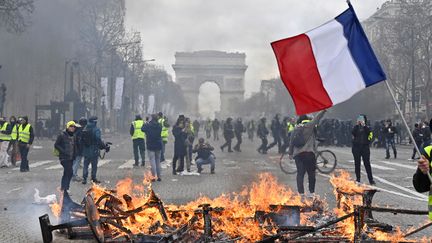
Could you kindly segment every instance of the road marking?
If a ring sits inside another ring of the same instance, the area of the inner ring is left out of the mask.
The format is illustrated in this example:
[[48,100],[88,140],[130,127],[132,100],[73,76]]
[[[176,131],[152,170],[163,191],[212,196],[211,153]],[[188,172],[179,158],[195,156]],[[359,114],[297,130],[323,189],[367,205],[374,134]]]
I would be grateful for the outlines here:
[[[425,195],[420,194],[424,197],[421,197],[421,198],[413,196],[408,195],[401,193],[390,190],[375,186],[370,186],[371,188],[375,188],[381,191],[396,195],[408,198],[413,199],[420,201],[424,201],[424,202],[428,201],[427,197],[425,198],[424,198]],[[331,176],[325,174],[319,173],[318,174],[320,175],[327,178],[331,178]],[[373,177],[376,178],[376,177],[377,176]]]
[[[377,176],[373,176],[374,178],[375,179],[381,182],[386,184],[397,188],[401,190],[412,194],[423,199],[428,199],[428,196],[422,194],[412,190],[408,189],[404,187],[391,182],[386,180],[382,178]],[[367,175],[365,172],[361,172],[362,174]]]
[[[29,167],[32,168],[33,168],[47,164],[55,162],[52,160],[45,160],[47,161],[42,161],[31,163],[29,163]],[[17,168],[13,168],[12,170],[18,170],[20,169],[18,166]]]
[[[382,170],[394,170],[392,171],[396,170],[396,169],[388,167],[382,166],[381,166],[374,164],[371,163],[371,167],[374,168]],[[349,160],[348,162],[354,163],[354,160]]]
[[[55,165],[45,168],[45,170],[50,170],[61,169],[64,167],[60,164],[56,164],[58,165]],[[98,167],[100,167],[112,161],[110,160],[100,160],[98,163]],[[91,166],[90,164],[89,167]]]
[[134,160],[128,160],[117,168],[120,168],[118,169],[133,168],[133,166],[135,162]]
[[392,165],[400,167],[409,169],[414,170],[418,169],[417,168],[417,166],[407,165],[397,163],[386,161],[380,161],[378,162],[384,163],[390,165]]
[[395,171],[396,169],[388,167],[382,166],[381,166],[374,164],[371,163],[371,167],[374,168],[382,170],[390,170]]

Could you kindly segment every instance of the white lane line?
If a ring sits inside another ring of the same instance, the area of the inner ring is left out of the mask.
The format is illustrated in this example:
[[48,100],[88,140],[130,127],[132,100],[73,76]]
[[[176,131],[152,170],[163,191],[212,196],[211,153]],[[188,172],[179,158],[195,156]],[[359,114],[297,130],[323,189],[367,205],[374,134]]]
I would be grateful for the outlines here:
[[[371,167],[374,168],[382,170],[392,170],[392,171],[396,170],[396,169],[388,167],[378,165],[374,164],[371,163]],[[354,163],[354,160],[350,160],[347,162]]]
[[[428,196],[422,194],[412,190],[408,189],[404,187],[388,181],[382,178],[377,176],[373,176],[374,178],[375,179],[381,182],[386,184],[397,188],[401,190],[412,194],[423,199],[428,199]],[[362,172],[362,174],[367,175],[365,172]]]
[[[59,161],[59,164],[55,165],[45,168],[45,170],[51,170],[62,169],[63,167],[60,163]],[[100,167],[112,161],[110,160],[102,160],[98,162],[98,167]],[[89,166],[91,166],[90,164]]]
[[[408,198],[413,199],[420,201],[428,201],[428,199],[426,198],[421,198],[404,194],[379,187],[374,186],[370,186],[371,188],[375,188],[381,191],[396,195]],[[329,178],[331,178],[331,176],[325,174],[319,173],[317,173],[324,177]],[[374,178],[376,178],[375,176]],[[424,196],[423,194],[422,196]]]
[[[47,160],[45,161],[41,161],[33,163],[29,163],[29,167],[32,168],[33,168],[47,164],[54,162],[53,160]],[[18,170],[20,169],[18,166],[17,168],[13,168],[12,170]]]
[[62,166],[59,161],[59,164],[55,165],[45,168],[45,170],[49,170],[60,169],[62,168]]
[[98,167],[100,167],[111,162],[111,160],[102,160],[98,161]]
[[374,164],[371,163],[371,167],[374,168],[382,170],[388,170],[395,171],[396,169],[388,167],[382,166],[381,166]]
[[135,162],[134,160],[128,160],[126,161],[121,165],[118,167],[119,169],[132,168],[133,168],[133,166]]
[[391,162],[387,161],[380,161],[378,162],[384,163],[390,165],[396,166],[409,169],[414,170],[418,169],[417,168],[417,166],[410,165],[406,165],[398,163]]

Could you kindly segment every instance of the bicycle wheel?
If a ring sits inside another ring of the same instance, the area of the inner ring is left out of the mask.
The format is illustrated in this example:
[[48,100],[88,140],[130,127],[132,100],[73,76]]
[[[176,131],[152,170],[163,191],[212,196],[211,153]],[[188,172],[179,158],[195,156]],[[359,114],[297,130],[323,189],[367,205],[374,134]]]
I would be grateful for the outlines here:
[[283,172],[287,174],[295,174],[297,171],[296,165],[294,160],[289,158],[289,155],[286,153],[285,153],[281,155],[280,160],[280,167]]
[[328,150],[321,150],[323,151],[318,151],[317,156],[317,168],[321,173],[328,174],[334,171],[335,168],[337,164],[337,159],[335,155],[332,151]]

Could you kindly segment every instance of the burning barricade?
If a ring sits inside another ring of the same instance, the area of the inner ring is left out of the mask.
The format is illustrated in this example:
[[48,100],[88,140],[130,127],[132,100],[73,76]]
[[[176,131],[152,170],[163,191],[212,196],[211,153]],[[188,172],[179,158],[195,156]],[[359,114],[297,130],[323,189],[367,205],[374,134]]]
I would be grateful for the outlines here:
[[[134,185],[132,179],[125,179],[117,183],[116,190],[111,190],[95,185],[90,188],[81,204],[74,203],[66,192],[58,204],[50,205],[54,215],[60,219],[60,225],[51,225],[48,215],[39,217],[44,243],[52,241],[52,231],[61,230],[70,238],[93,238],[100,242],[300,242],[309,242],[314,241],[335,242],[370,241],[376,240],[394,242],[407,240],[399,229],[395,235],[391,226],[377,222],[372,218],[372,211],[384,209],[372,206],[372,198],[376,190],[355,184],[346,172],[341,172],[331,178],[337,200],[337,208],[329,210],[326,201],[318,197],[303,197],[278,182],[272,175],[267,173],[259,175],[259,180],[246,187],[239,193],[232,193],[212,199],[203,197],[184,205],[165,205],[152,189],[150,179],[145,178],[141,185]],[[418,211],[400,211],[392,213],[405,213],[422,214],[426,212]],[[409,232],[408,236],[422,229]]]

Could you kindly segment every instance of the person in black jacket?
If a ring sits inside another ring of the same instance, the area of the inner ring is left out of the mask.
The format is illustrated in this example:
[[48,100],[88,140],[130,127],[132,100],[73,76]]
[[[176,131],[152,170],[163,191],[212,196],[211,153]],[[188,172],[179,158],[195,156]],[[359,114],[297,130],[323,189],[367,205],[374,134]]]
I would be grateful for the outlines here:
[[269,133],[269,132],[266,126],[266,118],[264,117],[260,119],[260,123],[258,125],[257,131],[257,135],[261,140],[261,144],[257,151],[262,154],[266,154],[267,152],[267,145],[268,143],[267,136]]
[[226,119],[226,121],[223,126],[223,133],[225,141],[225,143],[220,147],[223,153],[224,148],[227,147],[228,147],[228,152],[233,152],[233,150],[231,148],[232,139],[234,138],[234,129],[232,123],[232,118],[230,117]]
[[[424,144],[422,148],[419,149],[422,154],[421,158],[417,161],[418,167],[413,177],[413,185],[416,191],[421,193],[426,192],[431,190],[431,182],[429,179],[427,174],[432,172],[432,144],[428,143],[430,144]],[[429,125],[430,130],[432,130],[432,119]],[[429,209],[432,206],[432,205],[429,205]],[[431,191],[430,194],[432,193]],[[429,214],[431,213],[430,211]]]
[[237,140],[237,142],[233,149],[238,152],[241,152],[240,146],[242,142],[242,134],[246,131],[241,118],[238,118],[237,121],[234,126],[234,130],[235,136]]
[[76,156],[74,161],[73,162],[73,173],[72,180],[76,182],[79,182],[83,180],[78,176],[78,170],[80,165],[83,158],[83,146],[84,146],[81,140],[81,134],[82,130],[87,124],[87,120],[84,116],[78,120],[79,126],[77,126],[75,130],[76,144]]
[[278,153],[282,153],[281,145],[282,146],[280,133],[281,129],[281,125],[279,116],[281,115],[277,114],[276,114],[271,124],[271,130],[273,138],[274,139],[272,143],[268,145],[267,149],[266,149],[267,151],[277,144],[278,147]]
[[210,164],[210,173],[213,174],[215,173],[215,157],[213,153],[211,152],[215,149],[207,142],[205,142],[204,138],[200,138],[198,142],[199,143],[194,146],[193,153],[197,153],[197,155],[196,159],[195,159],[198,170],[197,172],[200,173],[202,172],[202,165],[206,164]]
[[[176,122],[176,123],[173,127],[172,132],[174,136],[175,140],[174,141],[174,156],[172,161],[173,175],[176,175],[178,171],[179,172],[183,172],[184,170],[184,161],[186,154],[186,140],[188,135],[185,128],[185,119],[183,115],[180,115]],[[180,164],[176,168],[177,162],[177,160],[180,160]]]
[[389,153],[390,147],[392,147],[393,152],[395,160],[397,157],[397,152],[395,144],[395,136],[398,132],[395,126],[393,126],[391,120],[387,120],[385,124],[385,127],[383,131],[384,132],[386,148],[386,155],[385,159],[389,159],[390,157],[390,151]]
[[352,152],[354,157],[356,180],[358,182],[360,182],[361,175],[360,172],[361,159],[363,159],[363,163],[366,170],[369,182],[371,185],[375,185],[375,182],[373,178],[372,171],[370,163],[370,143],[373,137],[371,130],[367,125],[367,119],[365,115],[360,115],[357,119],[357,124],[353,127],[352,134]]
[[157,181],[161,181],[161,174],[160,155],[162,148],[162,139],[161,135],[162,127],[159,123],[157,114],[152,114],[150,122],[143,125],[141,129],[146,135],[146,144],[149,158],[151,166],[151,172],[153,177],[157,178]]
[[61,191],[69,190],[70,184],[73,174],[73,162],[75,158],[76,154],[76,139],[74,135],[76,127],[80,126],[73,121],[69,121],[66,126],[66,130],[59,134],[54,145],[54,147],[58,152],[60,162],[64,169],[63,174],[61,181]]
[[[414,140],[414,141],[418,148],[422,148],[421,147],[423,143],[424,137],[422,129],[417,122],[415,125],[415,127],[412,133]],[[411,157],[411,160],[414,160],[417,151],[415,147],[413,149],[413,153]]]

